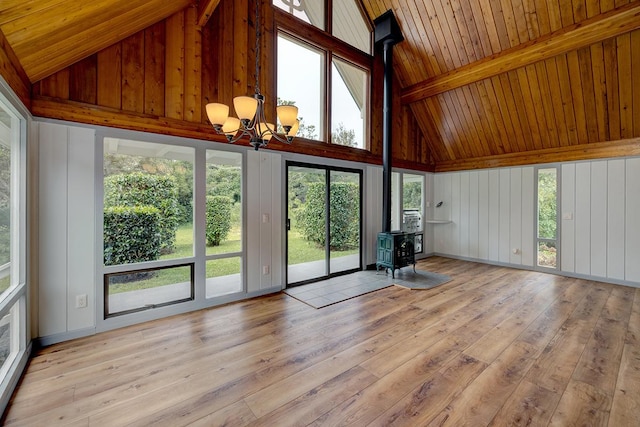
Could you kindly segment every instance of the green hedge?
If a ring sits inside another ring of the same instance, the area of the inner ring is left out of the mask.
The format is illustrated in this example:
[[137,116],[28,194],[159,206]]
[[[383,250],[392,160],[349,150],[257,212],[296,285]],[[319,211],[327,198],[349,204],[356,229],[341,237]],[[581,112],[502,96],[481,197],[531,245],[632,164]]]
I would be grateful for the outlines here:
[[[331,221],[330,228],[332,232],[330,243],[331,250],[349,250],[358,248],[360,231],[359,226],[359,188],[356,183],[331,183],[330,192],[330,213]],[[321,246],[325,246],[325,229],[326,225],[325,210],[326,206],[325,195],[325,185],[322,181],[315,183],[310,183],[306,195],[306,201],[300,209],[296,219],[302,234],[306,239]]]
[[160,257],[161,244],[160,223],[160,211],[152,206],[117,206],[104,209],[104,265],[115,265],[156,260]]
[[115,175],[105,178],[104,188],[105,192],[105,207],[126,206],[152,206],[158,209],[159,215],[159,229],[162,253],[169,253],[174,250],[175,242],[175,234],[179,221],[180,211],[177,198],[176,180],[171,176],[162,176],[136,172],[132,173]]
[[208,246],[218,246],[222,241],[226,239],[231,227],[231,210],[232,202],[231,198],[224,196],[207,196],[206,207],[206,241]]

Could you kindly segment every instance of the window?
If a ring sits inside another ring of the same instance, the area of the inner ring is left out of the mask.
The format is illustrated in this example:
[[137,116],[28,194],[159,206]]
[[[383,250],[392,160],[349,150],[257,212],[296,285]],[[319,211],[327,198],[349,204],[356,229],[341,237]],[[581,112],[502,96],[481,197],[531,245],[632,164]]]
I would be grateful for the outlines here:
[[15,384],[17,378],[21,373],[19,369],[21,361],[26,361],[27,335],[26,285],[25,281],[26,261],[25,250],[26,242],[25,163],[26,145],[24,127],[24,121],[0,92],[0,410],[4,409],[11,396],[10,384]]
[[15,189],[17,177],[14,168],[16,160],[16,146],[12,143],[14,139],[14,133],[12,128],[15,126],[11,117],[0,107],[0,225],[0,296],[4,295],[12,285],[16,284],[15,270],[12,266],[12,258],[15,240],[13,236],[15,233],[15,227],[12,208],[15,202]]
[[324,140],[324,134],[323,130],[325,103],[324,93],[326,84],[324,78],[324,53],[308,44],[283,33],[279,33],[278,40],[278,57],[296,58],[296,66],[292,67],[290,61],[278,61],[277,67],[278,83],[278,104],[294,104],[299,108],[300,118],[300,125],[298,136],[314,140]]
[[421,233],[423,230],[423,212],[424,190],[424,179],[423,175],[413,174],[401,172],[392,172],[391,187],[391,198],[392,206],[391,211],[392,230],[401,230],[407,232]]
[[276,7],[313,26],[321,30],[325,30],[330,24],[331,30],[331,34],[335,37],[366,53],[371,53],[371,31],[357,0],[347,0],[333,1],[329,24],[325,23],[325,17],[326,1],[320,0],[273,0],[272,4]]
[[325,29],[324,21],[325,11],[325,6],[324,1],[320,1],[314,0],[310,1],[302,0],[273,0],[273,5],[303,21],[312,25],[320,29]]
[[195,143],[191,146],[148,142],[106,137],[103,140],[104,197],[103,233],[104,247],[103,271],[104,317],[108,318],[186,302],[225,298],[229,295],[245,291],[243,272],[245,259],[243,192],[244,153],[240,152],[209,149],[210,145]]
[[557,240],[558,236],[558,197],[557,168],[547,168],[543,169],[537,169],[537,225],[536,240],[537,266],[545,268],[557,269],[559,257],[557,252],[559,248]]
[[242,268],[243,228],[242,216],[243,212],[242,185],[242,154],[236,153],[212,150],[207,150],[207,170],[206,175],[207,185],[206,218],[206,298],[210,298],[243,291]]
[[[372,66],[371,47],[371,32],[356,2],[352,0],[341,2],[333,2],[331,13],[324,14],[326,6],[324,1],[284,0],[273,0],[278,28],[277,39],[277,96],[279,104],[295,104],[301,113],[299,137],[363,149],[368,148],[368,138],[370,78]],[[304,32],[304,39],[300,34],[300,27],[306,25],[299,21],[293,23],[290,14],[311,25]]]
[[193,299],[194,295],[193,264],[191,259],[194,253],[193,200],[194,148],[111,138],[104,138],[104,209],[103,224],[105,276],[104,285],[105,317],[133,312]]
[[364,148],[365,134],[368,75],[364,70],[339,59],[334,59],[332,66],[333,83],[332,88],[332,143],[359,148]]

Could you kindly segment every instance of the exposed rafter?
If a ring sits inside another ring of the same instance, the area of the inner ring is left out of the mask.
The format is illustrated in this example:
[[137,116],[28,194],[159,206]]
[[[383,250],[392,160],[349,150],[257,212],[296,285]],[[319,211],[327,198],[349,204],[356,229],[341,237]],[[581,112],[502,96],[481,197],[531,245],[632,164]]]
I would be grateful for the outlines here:
[[404,89],[401,97],[402,103],[411,103],[513,70],[571,51],[629,32],[640,27],[640,2],[636,2],[584,21],[577,23],[531,41],[482,59],[446,73],[410,86]]
[[220,2],[220,0],[200,0],[198,4],[198,10],[197,25],[201,27],[205,25],[208,21],[211,16]]

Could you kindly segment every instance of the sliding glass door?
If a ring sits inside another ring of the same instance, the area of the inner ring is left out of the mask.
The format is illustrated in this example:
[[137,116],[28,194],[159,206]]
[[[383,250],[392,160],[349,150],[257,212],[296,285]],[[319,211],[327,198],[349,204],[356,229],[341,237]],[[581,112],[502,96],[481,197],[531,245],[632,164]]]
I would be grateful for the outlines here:
[[303,164],[290,162],[287,166],[287,282],[288,286],[306,283],[361,269],[361,189],[362,171],[333,168],[324,166]]

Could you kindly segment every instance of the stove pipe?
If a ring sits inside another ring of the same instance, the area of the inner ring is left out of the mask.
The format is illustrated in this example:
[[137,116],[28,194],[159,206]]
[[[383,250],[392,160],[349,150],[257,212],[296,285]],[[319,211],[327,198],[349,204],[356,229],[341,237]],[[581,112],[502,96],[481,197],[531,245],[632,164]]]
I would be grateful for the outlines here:
[[383,201],[382,232],[391,232],[391,186],[392,164],[392,147],[391,143],[392,133],[392,91],[393,71],[392,67],[393,55],[393,46],[398,43],[404,40],[398,24],[392,11],[390,9],[382,15],[374,20],[375,30],[375,41],[377,45],[382,44],[384,69],[383,94]]

